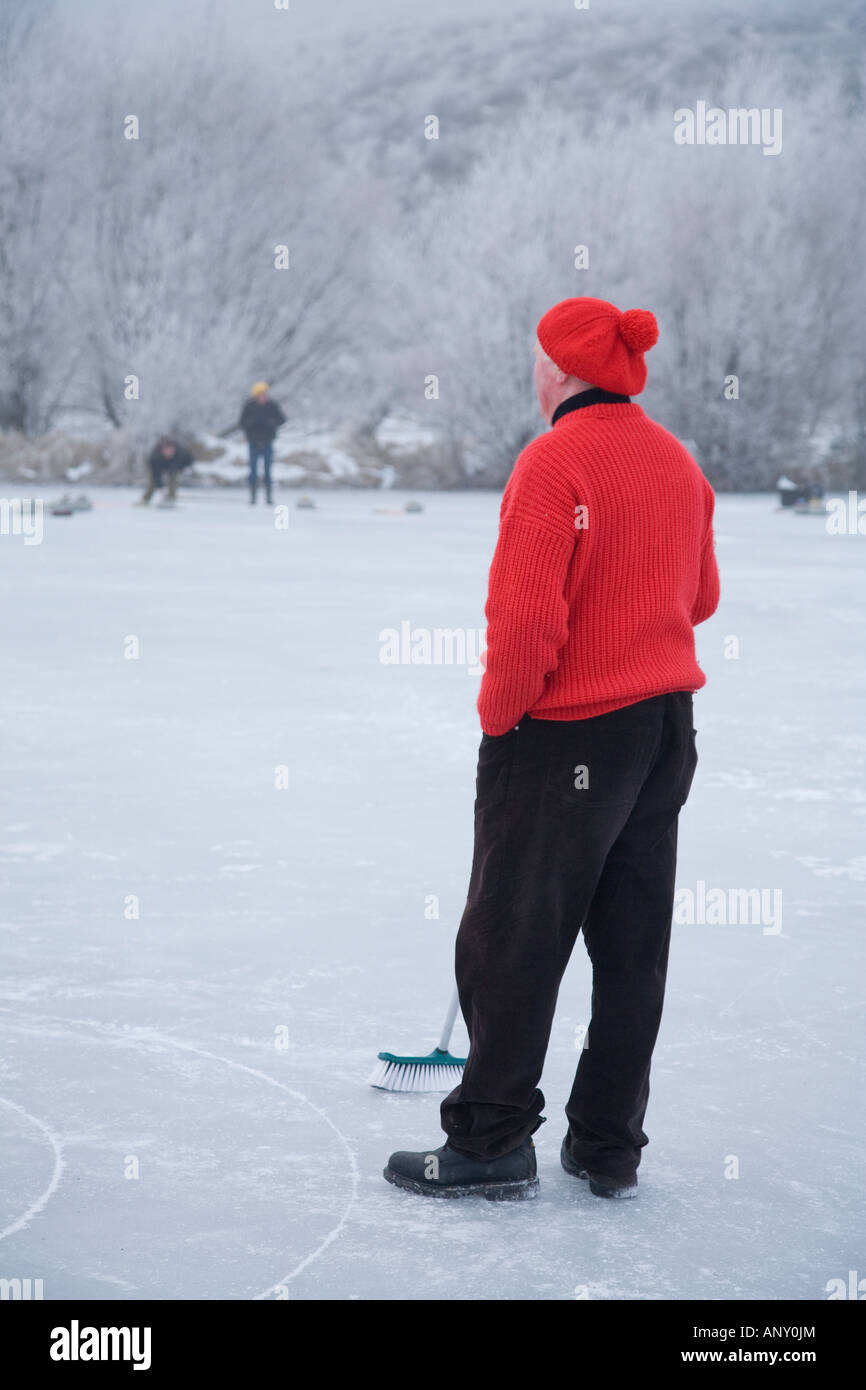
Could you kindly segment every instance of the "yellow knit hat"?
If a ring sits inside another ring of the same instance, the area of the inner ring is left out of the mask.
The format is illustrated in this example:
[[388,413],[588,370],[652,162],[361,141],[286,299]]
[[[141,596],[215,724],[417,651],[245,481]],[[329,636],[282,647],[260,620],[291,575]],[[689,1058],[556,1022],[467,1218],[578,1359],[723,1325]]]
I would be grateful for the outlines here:
[[263,381],[256,381],[250,389],[251,396],[256,396],[269,390],[269,384]]

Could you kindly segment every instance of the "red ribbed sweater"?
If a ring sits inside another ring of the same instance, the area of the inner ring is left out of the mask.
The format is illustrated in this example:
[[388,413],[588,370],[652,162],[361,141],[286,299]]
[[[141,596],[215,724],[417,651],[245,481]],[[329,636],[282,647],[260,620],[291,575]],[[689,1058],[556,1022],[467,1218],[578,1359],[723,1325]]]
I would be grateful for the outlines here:
[[486,667],[477,704],[483,730],[490,735],[503,735],[526,713],[538,718],[568,720],[592,717],[665,692],[700,689],[707,680],[696,661],[693,626],[711,616],[719,601],[719,585],[712,526],[714,493],[699,467],[681,443],[633,402],[588,405],[560,416],[550,430],[530,443],[519,456],[502,498],[499,535],[489,575]]

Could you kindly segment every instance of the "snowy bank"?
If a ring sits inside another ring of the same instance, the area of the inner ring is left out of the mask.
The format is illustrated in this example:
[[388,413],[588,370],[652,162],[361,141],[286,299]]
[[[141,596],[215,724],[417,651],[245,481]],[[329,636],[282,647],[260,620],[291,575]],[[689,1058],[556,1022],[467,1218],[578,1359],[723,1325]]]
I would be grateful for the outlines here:
[[[433,430],[405,416],[387,415],[372,432],[353,432],[351,428],[335,429],[319,424],[307,428],[285,425],[277,435],[274,448],[273,478],[278,485],[291,486],[382,488],[399,485],[437,487],[453,485],[459,477],[449,450]],[[34,439],[15,432],[0,433],[0,478],[11,481],[60,481],[125,484],[143,477],[146,451],[122,433],[79,425],[80,432],[59,430]],[[228,487],[244,485],[248,470],[247,444],[239,430],[226,437],[205,431],[187,440],[195,462],[182,479],[184,486]]]

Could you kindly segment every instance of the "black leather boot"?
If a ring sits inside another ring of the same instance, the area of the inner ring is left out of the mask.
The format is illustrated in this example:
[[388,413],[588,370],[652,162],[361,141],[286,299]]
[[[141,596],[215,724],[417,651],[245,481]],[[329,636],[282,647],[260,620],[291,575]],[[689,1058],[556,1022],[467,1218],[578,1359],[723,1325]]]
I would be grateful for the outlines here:
[[534,1143],[529,1136],[519,1147],[507,1154],[491,1160],[481,1160],[458,1153],[447,1142],[438,1149],[418,1152],[399,1151],[392,1154],[382,1175],[392,1184],[422,1196],[445,1197],[481,1196],[491,1200],[519,1200],[536,1196],[539,1190]]
[[568,1152],[567,1136],[563,1139],[560,1156],[562,1167],[568,1174],[588,1181],[590,1190],[597,1197],[623,1199],[637,1196],[638,1182],[636,1173],[631,1179],[609,1177],[589,1171]]

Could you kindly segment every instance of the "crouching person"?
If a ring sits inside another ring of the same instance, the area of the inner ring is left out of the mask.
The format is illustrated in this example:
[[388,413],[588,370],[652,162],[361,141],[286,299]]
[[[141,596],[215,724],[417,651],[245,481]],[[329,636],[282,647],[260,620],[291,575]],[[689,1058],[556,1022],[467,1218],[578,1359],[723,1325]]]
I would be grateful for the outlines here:
[[148,504],[156,491],[164,487],[165,491],[163,500],[173,504],[176,500],[177,485],[180,472],[194,463],[190,451],[171,436],[162,436],[148,457],[148,484],[145,492],[140,500],[141,504]]

